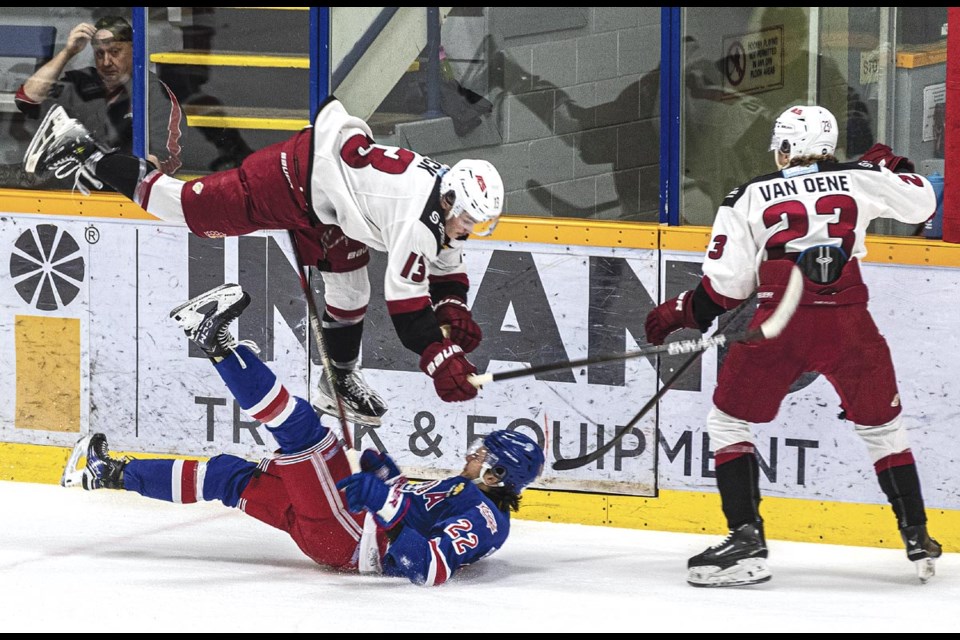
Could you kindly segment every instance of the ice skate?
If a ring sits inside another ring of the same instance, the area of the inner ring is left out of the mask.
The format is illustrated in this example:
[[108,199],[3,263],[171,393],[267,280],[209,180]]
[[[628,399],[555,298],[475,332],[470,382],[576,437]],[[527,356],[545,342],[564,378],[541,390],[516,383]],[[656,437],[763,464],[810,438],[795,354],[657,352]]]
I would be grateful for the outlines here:
[[[105,434],[96,433],[88,436],[81,438],[75,446],[62,475],[60,482],[61,486],[66,487],[81,486],[85,490],[94,490],[102,488],[113,489],[124,489],[123,469],[130,460],[126,458],[118,459],[110,456]],[[82,469],[78,467],[80,459],[85,457],[86,461]]]
[[84,166],[90,161],[95,162],[97,154],[101,155],[112,150],[99,145],[82,123],[68,116],[65,110],[59,105],[53,105],[41,122],[28,147],[23,160],[25,171],[29,174],[35,174],[41,177],[52,175],[59,179],[64,179],[76,173],[75,187],[89,195],[89,190],[81,180],[82,178],[99,190],[104,185]]
[[766,560],[768,555],[762,523],[746,523],[731,531],[724,541],[689,559],[687,580],[689,584],[699,587],[722,587],[752,585],[769,581],[772,575],[767,567]]
[[908,559],[914,562],[920,582],[925,583],[935,575],[935,562],[942,554],[942,546],[934,539],[929,536],[925,525],[906,526],[900,530],[906,549]]
[[366,383],[358,370],[333,367],[332,374],[335,379],[335,393],[325,372],[321,379],[317,389],[317,398],[314,405],[317,410],[338,418],[337,394],[342,401],[345,416],[348,421],[369,426],[379,426],[381,422],[380,418],[388,410],[381,397]]
[[[210,290],[178,306],[171,311],[170,315],[181,327],[189,339],[195,343],[211,358],[226,358],[239,343],[228,329],[231,322],[240,316],[250,302],[250,295],[243,291],[239,285],[228,283]],[[248,341],[241,342],[259,353],[256,345]]]

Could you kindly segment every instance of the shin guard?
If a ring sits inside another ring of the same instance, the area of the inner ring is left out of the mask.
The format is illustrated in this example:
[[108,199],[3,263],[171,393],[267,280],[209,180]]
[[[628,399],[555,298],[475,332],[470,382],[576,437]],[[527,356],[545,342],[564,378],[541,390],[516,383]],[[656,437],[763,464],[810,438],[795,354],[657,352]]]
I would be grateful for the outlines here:
[[909,451],[879,460],[875,466],[880,486],[892,507],[900,529],[909,526],[923,525],[927,521],[918,473],[912,455]]
[[759,486],[759,465],[754,451],[748,454],[740,455],[716,465],[716,480],[722,503],[722,507],[729,529],[734,530],[744,524],[762,522],[759,512],[761,497]]

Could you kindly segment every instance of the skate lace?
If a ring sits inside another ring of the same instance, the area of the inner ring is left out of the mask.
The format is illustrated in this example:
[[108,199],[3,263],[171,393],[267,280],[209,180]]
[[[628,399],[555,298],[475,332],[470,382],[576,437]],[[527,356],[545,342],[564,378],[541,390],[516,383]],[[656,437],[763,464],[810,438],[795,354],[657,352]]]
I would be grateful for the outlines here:
[[94,452],[97,458],[106,462],[110,461],[110,458],[107,444],[106,439],[99,439],[94,446]]
[[91,192],[89,188],[84,181],[89,182],[95,189],[99,190],[103,188],[103,183],[96,178],[86,167],[84,163],[74,156],[66,156],[61,159],[51,164],[51,169],[54,176],[58,179],[65,179],[74,173],[74,182],[71,193],[79,191],[85,196],[89,196]]
[[94,448],[94,452],[96,459],[95,463],[100,462],[99,468],[104,472],[115,472],[118,466],[122,467],[132,460],[129,456],[125,456],[117,458],[110,455],[106,439],[97,442]]
[[709,550],[716,550],[728,545],[734,537],[735,532],[731,530],[726,537],[720,542],[716,544],[709,547]]
[[241,345],[245,346],[255,353],[259,355],[261,351],[258,345],[253,340],[237,340],[225,325],[217,332],[217,341],[220,346],[228,350],[232,350]]
[[364,383],[357,372],[353,371],[346,373],[343,377],[343,387],[354,396],[359,398],[368,403],[379,399],[375,393]]
[[[86,166],[85,162],[72,154],[73,148],[61,158],[51,163],[50,168],[57,179],[66,179],[71,175],[75,175],[72,192],[79,191],[84,195],[90,195],[90,190],[84,180],[98,190],[102,189],[103,185]],[[58,145],[51,154],[59,152],[67,145],[69,140],[79,140],[90,135],[84,125],[74,118],[64,117],[57,118],[53,125],[51,139]],[[90,159],[103,155],[99,145],[91,139],[87,139],[88,144],[94,145],[99,148]]]

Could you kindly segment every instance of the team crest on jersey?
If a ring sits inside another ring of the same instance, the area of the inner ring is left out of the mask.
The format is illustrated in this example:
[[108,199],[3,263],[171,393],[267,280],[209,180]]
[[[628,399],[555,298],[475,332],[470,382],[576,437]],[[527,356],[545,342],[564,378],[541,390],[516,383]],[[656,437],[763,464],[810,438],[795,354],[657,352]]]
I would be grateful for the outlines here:
[[198,181],[199,182],[195,182],[192,186],[192,190],[196,195],[200,195],[202,191],[204,186],[202,182]]
[[408,480],[403,487],[403,492],[411,493],[418,496],[427,493],[432,488],[440,484],[441,480],[418,481],[420,480]]
[[484,519],[486,525],[491,534],[496,534],[498,529],[497,522],[494,514],[486,503],[481,503],[476,506]]
[[424,506],[427,511],[431,510],[435,506],[447,498],[455,496],[462,492],[464,488],[464,482],[459,482],[446,491],[436,492],[430,492],[423,494]]

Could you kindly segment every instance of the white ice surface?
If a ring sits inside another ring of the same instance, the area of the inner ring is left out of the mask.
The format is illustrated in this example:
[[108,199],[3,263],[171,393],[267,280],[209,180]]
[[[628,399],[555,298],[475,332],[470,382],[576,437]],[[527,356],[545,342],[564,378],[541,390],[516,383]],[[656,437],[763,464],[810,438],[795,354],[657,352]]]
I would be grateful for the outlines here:
[[947,552],[937,565],[937,577],[920,586],[904,551],[769,541],[772,581],[760,586],[718,589],[692,588],[685,583],[685,561],[720,537],[515,520],[506,547],[438,588],[417,587],[401,579],[335,573],[312,564],[286,535],[218,503],[175,505],[120,491],[87,492],[50,485],[0,481],[0,501],[4,514],[0,535],[0,628],[4,633],[71,632],[544,632],[954,632],[960,629],[960,554]]

